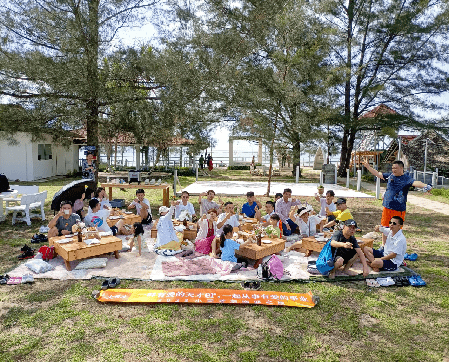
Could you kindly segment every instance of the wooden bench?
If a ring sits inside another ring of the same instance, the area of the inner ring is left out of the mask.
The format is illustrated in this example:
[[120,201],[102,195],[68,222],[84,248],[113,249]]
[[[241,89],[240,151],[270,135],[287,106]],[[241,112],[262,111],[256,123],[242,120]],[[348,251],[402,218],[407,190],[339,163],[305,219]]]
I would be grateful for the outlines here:
[[[30,217],[38,217],[45,221],[44,203],[47,197],[47,191],[44,192],[32,194],[23,195],[20,199],[20,205],[5,208],[6,212],[13,211],[12,224],[14,225],[16,221],[26,221],[27,225],[31,225]],[[40,213],[31,213],[30,211],[36,209],[40,209]],[[17,217],[17,213],[22,213],[22,217]]]

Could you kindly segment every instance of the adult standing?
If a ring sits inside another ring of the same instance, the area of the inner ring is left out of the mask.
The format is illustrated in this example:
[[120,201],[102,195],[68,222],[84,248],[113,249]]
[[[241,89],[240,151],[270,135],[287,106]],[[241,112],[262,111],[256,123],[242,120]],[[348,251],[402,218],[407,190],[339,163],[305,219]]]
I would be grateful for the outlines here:
[[211,155],[209,153],[208,158],[208,162],[207,162],[209,170],[210,172],[213,168],[213,159]]
[[282,228],[284,236],[290,236],[298,227],[289,217],[290,211],[292,206],[300,206],[303,204],[298,200],[291,197],[292,191],[289,187],[283,190],[283,197],[277,200],[275,207],[276,214],[278,214],[282,222]]
[[204,159],[203,154],[201,154],[199,160],[199,165],[201,169],[202,170],[203,170],[204,164]]
[[[387,182],[387,185],[383,201],[383,209],[381,221],[381,226],[388,228],[390,220],[395,216],[398,216],[405,220],[407,196],[411,186],[420,188],[424,188],[425,191],[430,191],[433,187],[429,184],[425,184],[420,181],[414,180],[410,173],[404,173],[404,165],[402,161],[398,160],[394,161],[392,165],[392,173],[382,173],[371,167],[367,159],[365,157],[363,164],[370,173],[382,180]],[[383,234],[383,241],[382,246],[384,246],[386,241],[387,236]]]
[[82,166],[82,178],[85,179],[90,179],[95,180],[95,175],[96,167],[94,159],[94,156],[92,151],[87,151],[86,158],[87,159],[83,159]]

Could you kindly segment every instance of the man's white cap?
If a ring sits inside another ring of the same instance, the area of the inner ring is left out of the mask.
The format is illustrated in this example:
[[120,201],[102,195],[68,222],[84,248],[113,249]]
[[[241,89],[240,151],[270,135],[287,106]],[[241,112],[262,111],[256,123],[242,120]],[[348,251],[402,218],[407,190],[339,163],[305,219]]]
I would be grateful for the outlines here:
[[159,206],[159,214],[164,213],[169,212],[169,208],[165,206],[161,206],[160,208]]

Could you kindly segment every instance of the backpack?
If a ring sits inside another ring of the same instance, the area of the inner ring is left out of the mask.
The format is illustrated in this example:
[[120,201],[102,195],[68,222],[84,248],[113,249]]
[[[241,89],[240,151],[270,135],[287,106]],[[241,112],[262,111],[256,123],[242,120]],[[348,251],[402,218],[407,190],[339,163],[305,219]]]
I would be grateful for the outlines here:
[[9,191],[10,187],[9,182],[7,178],[4,174],[0,174],[0,193]]
[[41,246],[38,252],[42,253],[42,259],[46,261],[47,261],[54,258],[55,256],[55,250],[54,246],[49,246],[51,247],[45,246]]
[[258,273],[261,276],[258,276],[265,279],[274,278],[280,280],[284,274],[284,270],[283,265],[280,259],[274,254],[273,254],[268,261],[262,263],[259,268]]
[[319,272],[323,275],[328,275],[328,274],[334,267],[334,260],[335,254],[337,249],[335,249],[334,255],[332,254],[331,245],[332,238],[331,238],[322,249],[316,262],[316,267]]

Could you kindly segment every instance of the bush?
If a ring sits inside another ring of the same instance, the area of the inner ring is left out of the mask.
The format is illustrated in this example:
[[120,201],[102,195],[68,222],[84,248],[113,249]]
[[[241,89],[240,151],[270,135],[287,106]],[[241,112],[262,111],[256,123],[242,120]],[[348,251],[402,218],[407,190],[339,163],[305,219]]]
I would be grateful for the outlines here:
[[178,177],[179,176],[195,176],[196,174],[195,170],[193,168],[189,167],[178,167],[180,168],[176,168]]
[[228,166],[227,170],[248,170],[248,171],[250,170],[250,166],[248,165],[235,165],[231,166]]
[[364,181],[369,182],[373,182],[375,181],[375,177],[371,173],[367,173],[363,175],[362,175],[361,179]]
[[441,196],[449,199],[449,189],[445,189],[441,188],[443,189],[433,189],[431,190],[431,194],[437,196]]

